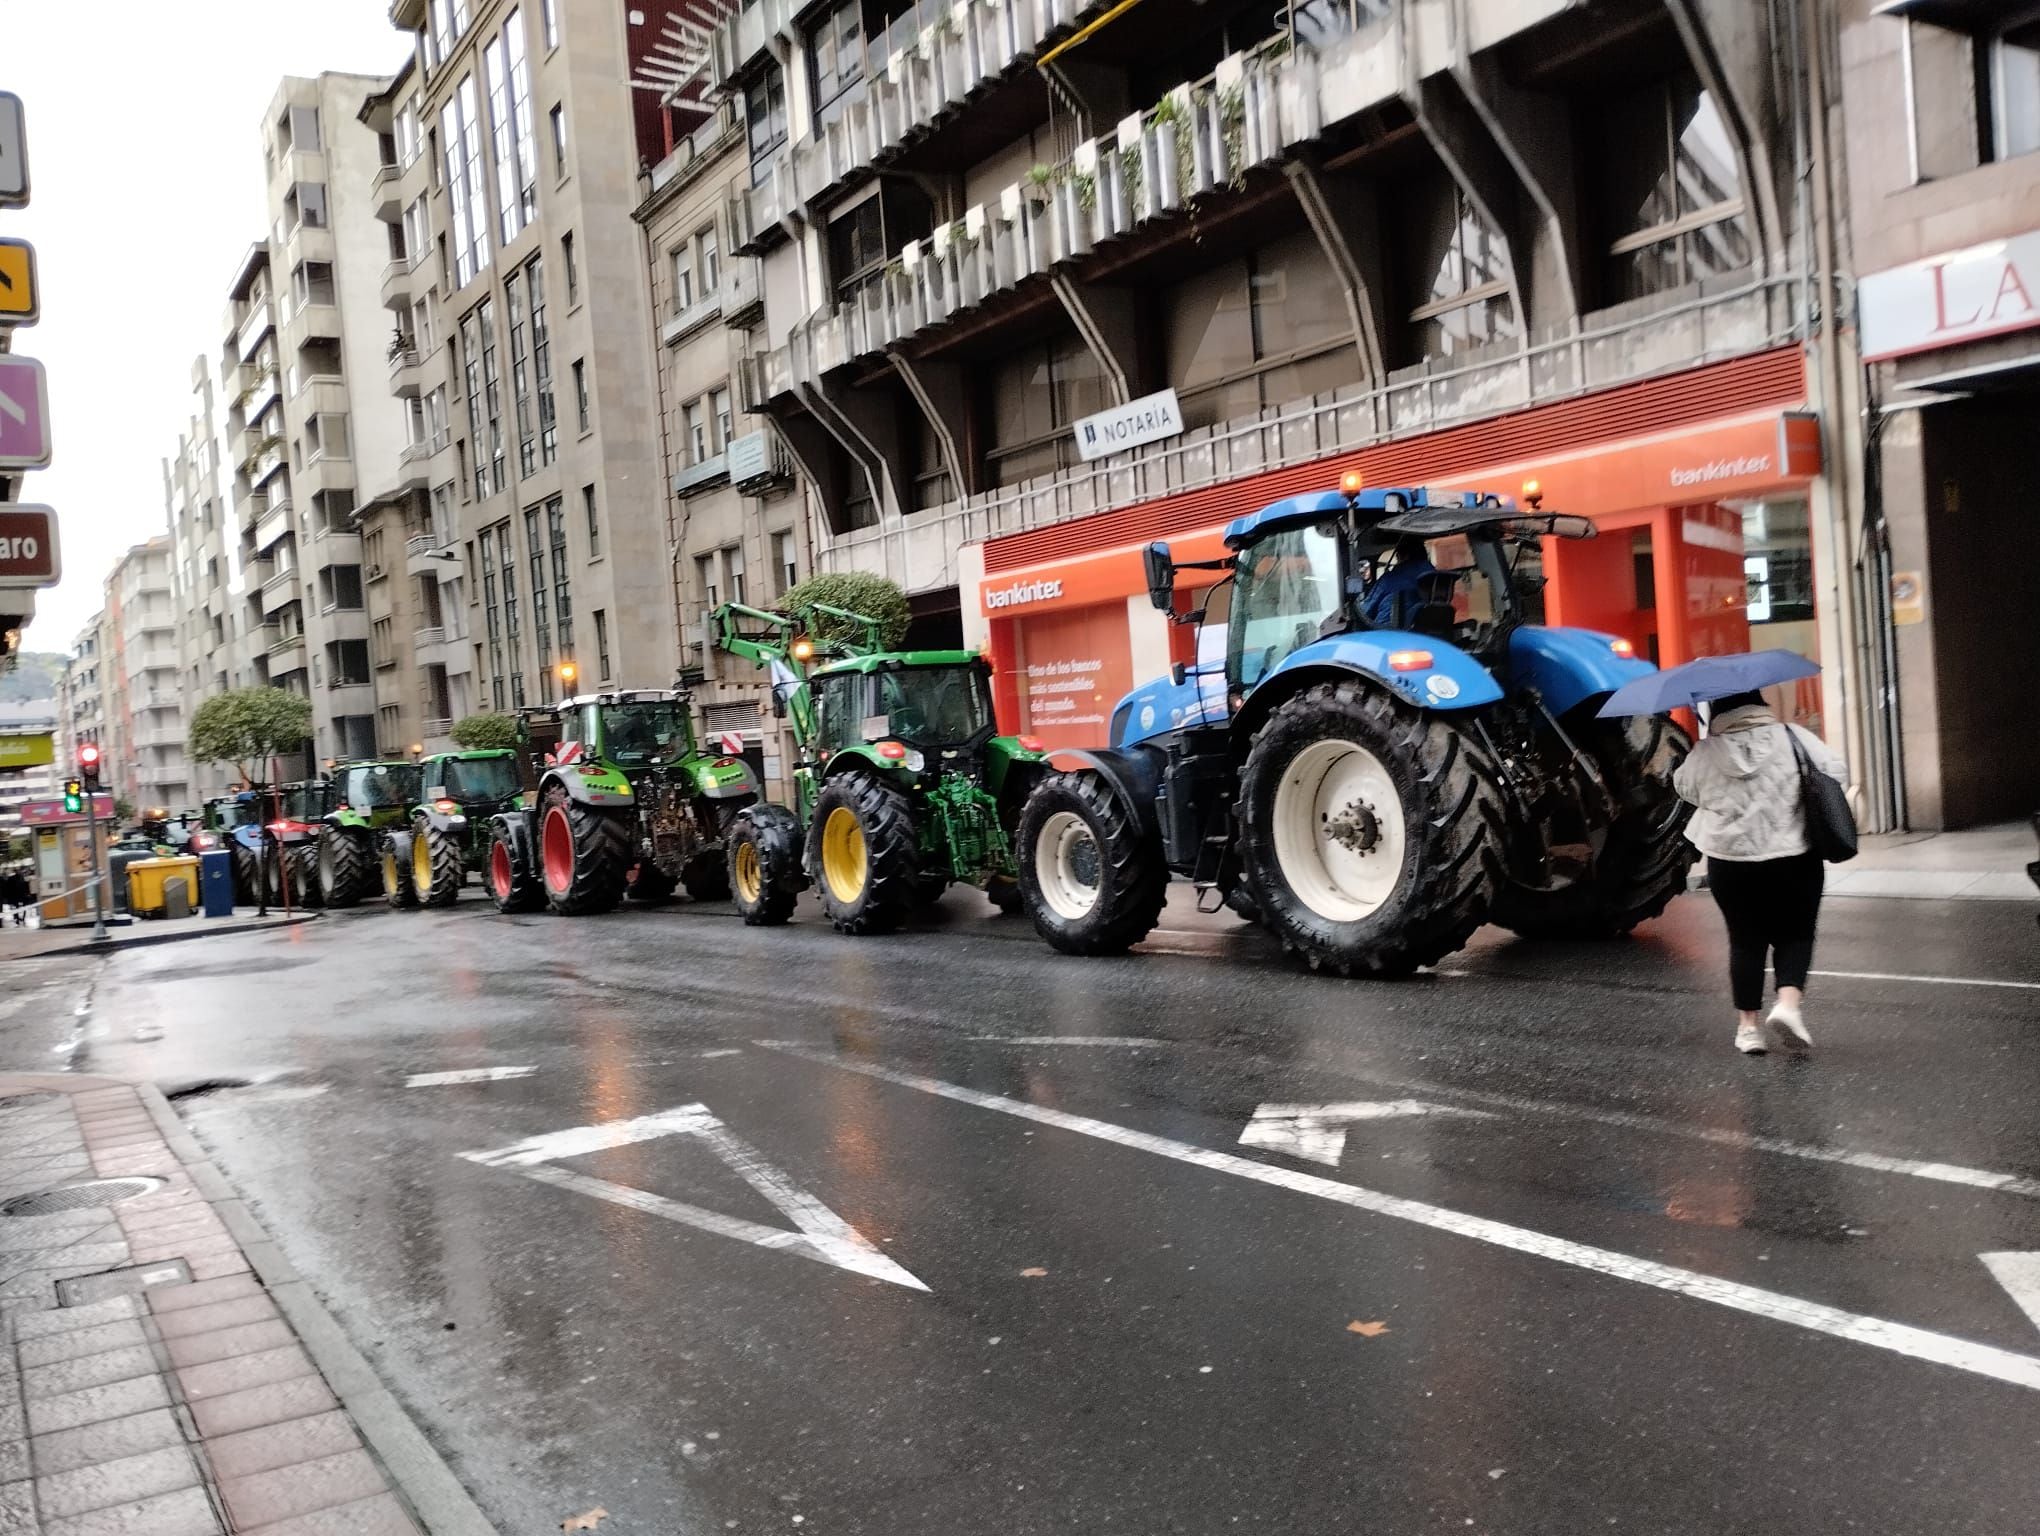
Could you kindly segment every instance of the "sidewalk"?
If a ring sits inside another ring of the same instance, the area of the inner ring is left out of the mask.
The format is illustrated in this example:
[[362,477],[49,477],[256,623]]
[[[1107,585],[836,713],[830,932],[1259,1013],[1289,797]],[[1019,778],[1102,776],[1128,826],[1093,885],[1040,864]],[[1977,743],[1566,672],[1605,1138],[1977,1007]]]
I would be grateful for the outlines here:
[[[197,1146],[156,1089],[102,1077],[0,1074],[0,1532],[64,1536],[410,1536],[423,1531],[485,1536],[491,1527]],[[130,1179],[131,1190],[83,1191],[91,1179]],[[56,1191],[36,1213],[22,1210],[20,1198]]]
[[1826,893],[1831,896],[1881,896],[1929,899],[2037,900],[2040,893],[2026,873],[2026,864],[2040,855],[2030,824],[2017,823],[1946,833],[1921,832],[1864,836],[1857,859],[1828,870]]
[[268,917],[257,917],[252,909],[226,918],[142,919],[118,927],[109,923],[105,942],[93,941],[91,920],[68,919],[60,926],[0,929],[0,962],[70,952],[102,952],[206,937],[222,933],[257,931],[312,920],[317,914],[300,909],[287,917],[274,909]]

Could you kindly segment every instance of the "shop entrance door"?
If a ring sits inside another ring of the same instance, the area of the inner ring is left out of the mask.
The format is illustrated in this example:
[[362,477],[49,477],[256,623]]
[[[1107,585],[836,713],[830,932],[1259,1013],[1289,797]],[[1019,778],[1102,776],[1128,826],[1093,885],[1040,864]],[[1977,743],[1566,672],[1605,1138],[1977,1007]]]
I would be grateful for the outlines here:
[[1658,552],[1663,546],[1660,524],[1668,520],[1662,509],[1595,519],[1599,536],[1590,540],[1546,540],[1545,547],[1548,582],[1545,592],[1546,619],[1552,625],[1596,630],[1630,640],[1638,655],[1664,666],[1684,657],[1666,658],[1660,627]]

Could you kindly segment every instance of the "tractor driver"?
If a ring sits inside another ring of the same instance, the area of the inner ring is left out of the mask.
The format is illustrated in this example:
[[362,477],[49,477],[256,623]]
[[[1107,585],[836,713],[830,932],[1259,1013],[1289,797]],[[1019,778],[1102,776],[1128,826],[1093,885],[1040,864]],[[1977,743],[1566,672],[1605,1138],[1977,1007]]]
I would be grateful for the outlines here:
[[1362,602],[1362,615],[1371,626],[1388,628],[1407,627],[1410,613],[1423,599],[1425,580],[1439,574],[1429,559],[1423,541],[1411,536],[1403,536],[1394,546],[1391,565],[1368,587]]

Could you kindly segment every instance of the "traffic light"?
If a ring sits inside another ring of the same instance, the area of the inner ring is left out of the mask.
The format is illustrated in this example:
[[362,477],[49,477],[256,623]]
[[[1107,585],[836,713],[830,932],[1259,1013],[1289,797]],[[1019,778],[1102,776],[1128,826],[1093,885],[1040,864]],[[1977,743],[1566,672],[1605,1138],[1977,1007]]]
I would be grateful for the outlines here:
[[88,742],[80,745],[78,752],[78,772],[87,793],[98,793],[102,787],[100,779],[102,756],[100,747],[95,743]]
[[68,778],[64,784],[63,804],[67,814],[79,814],[83,808],[83,790],[79,778]]

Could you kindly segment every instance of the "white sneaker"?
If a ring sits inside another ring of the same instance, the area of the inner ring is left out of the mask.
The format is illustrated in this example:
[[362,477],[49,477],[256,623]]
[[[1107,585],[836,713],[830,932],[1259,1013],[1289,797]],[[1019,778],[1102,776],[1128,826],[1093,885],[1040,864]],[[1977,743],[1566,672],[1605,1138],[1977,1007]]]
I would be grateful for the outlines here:
[[1773,1008],[1766,1021],[1780,1045],[1797,1050],[1809,1050],[1812,1045],[1811,1036],[1804,1022],[1800,1009],[1780,1001]]
[[1748,1055],[1765,1054],[1768,1048],[1763,1032],[1756,1024],[1742,1024],[1738,1028],[1735,1038],[1736,1050]]

